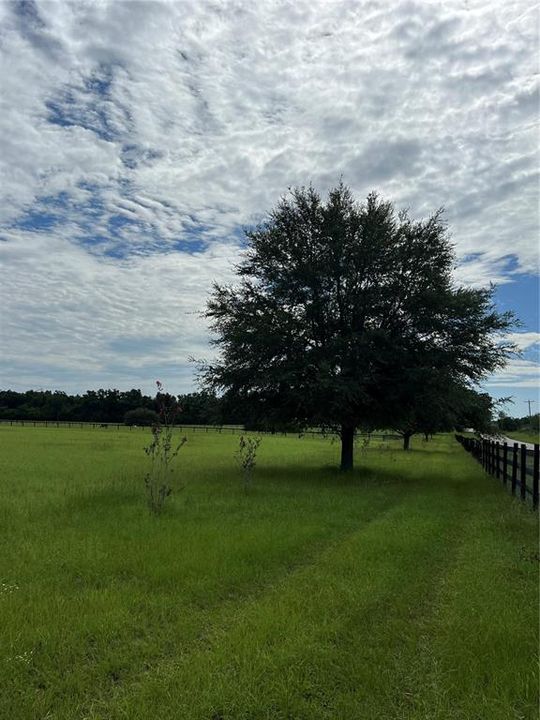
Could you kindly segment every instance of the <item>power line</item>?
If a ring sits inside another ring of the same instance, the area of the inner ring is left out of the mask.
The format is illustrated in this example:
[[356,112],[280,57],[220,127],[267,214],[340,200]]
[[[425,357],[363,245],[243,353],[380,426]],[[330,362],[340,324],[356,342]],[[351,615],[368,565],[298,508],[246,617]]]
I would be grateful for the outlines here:
[[525,400],[524,402],[528,404],[529,416],[530,417],[532,417],[531,408],[531,403],[535,403],[537,401],[535,400]]

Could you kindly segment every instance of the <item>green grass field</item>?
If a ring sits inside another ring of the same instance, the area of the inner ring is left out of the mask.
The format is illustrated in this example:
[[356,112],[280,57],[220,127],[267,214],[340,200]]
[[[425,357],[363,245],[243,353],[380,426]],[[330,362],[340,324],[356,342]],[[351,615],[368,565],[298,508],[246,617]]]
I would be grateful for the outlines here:
[[375,443],[357,455],[357,470],[347,477],[335,471],[340,446],[319,438],[264,437],[251,493],[245,494],[232,456],[239,436],[193,433],[178,457],[178,479],[186,488],[174,495],[164,515],[154,518],[146,509],[143,489],[146,431],[1,428],[0,677],[0,717],[12,720],[173,720],[400,720],[503,720],[537,718],[538,578],[537,522],[530,508],[513,499],[448,435],[425,444],[417,437],[407,455],[396,445]]
[[514,439],[522,442],[531,443],[540,443],[540,436],[531,431],[532,432],[518,431],[505,433],[510,437]]

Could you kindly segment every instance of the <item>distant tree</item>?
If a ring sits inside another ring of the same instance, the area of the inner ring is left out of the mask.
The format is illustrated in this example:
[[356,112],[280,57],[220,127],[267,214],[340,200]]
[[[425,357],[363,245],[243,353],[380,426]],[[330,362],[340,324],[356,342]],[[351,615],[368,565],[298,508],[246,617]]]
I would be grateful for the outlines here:
[[498,429],[504,432],[509,432],[518,430],[520,427],[520,420],[517,418],[511,417],[502,411],[501,410],[497,423]]
[[423,433],[426,440],[435,433],[451,430],[454,426],[457,409],[461,401],[461,389],[446,372],[421,366],[417,368],[398,368],[399,372],[395,375],[390,376],[383,390],[383,396],[379,395],[379,425],[390,428],[402,435],[404,451],[409,449],[411,438],[418,433]]
[[372,426],[378,417],[390,417],[396,406],[394,402],[381,413],[380,401],[389,402],[385,384],[403,367],[402,383],[407,383],[415,369],[443,371],[457,382],[472,384],[503,364],[513,346],[497,338],[514,324],[511,314],[497,314],[492,305],[492,289],[469,289],[456,286],[453,279],[454,254],[440,211],[422,221],[412,221],[405,212],[396,213],[392,204],[371,194],[362,206],[355,202],[349,189],[342,184],[330,191],[326,203],[312,187],[296,189],[281,200],[262,225],[246,233],[247,249],[238,267],[235,285],[215,285],[206,311],[220,352],[217,361],[201,365],[203,386],[260,406],[284,420],[338,427],[341,435],[341,469],[353,468],[353,445],[356,428]]
[[[385,401],[381,404],[383,415],[379,422],[402,434],[405,450],[409,450],[410,440],[416,433],[423,433],[426,439],[435,433],[470,427],[486,433],[492,425],[494,412],[497,404],[489,394],[479,392],[467,383],[453,378],[451,374],[434,368],[418,367],[414,373],[403,368],[399,383],[387,383],[385,387]],[[389,417],[385,423],[384,419],[386,413]]]
[[178,402],[182,410],[182,422],[187,425],[189,424],[198,425],[215,425],[222,424],[223,420],[221,412],[220,402],[214,393],[204,392],[195,392],[178,396]]
[[456,409],[454,426],[458,429],[471,428],[478,432],[490,432],[492,428],[494,415],[497,406],[497,402],[487,393],[483,393],[473,388],[463,388],[458,396],[458,401]]
[[155,402],[151,397],[142,395],[140,390],[132,390],[125,392],[107,389],[101,389],[96,391],[88,391],[82,395],[69,395],[60,391],[38,391],[30,390],[20,394],[12,390],[0,391],[0,417],[10,419],[49,420],[84,421],[93,422],[122,422],[126,411],[140,407],[152,408]]
[[503,432],[524,431],[539,434],[540,432],[540,414],[537,413],[531,416],[527,415],[520,418],[511,417],[500,411],[497,423],[497,428]]
[[139,407],[126,412],[124,416],[124,424],[130,426],[134,425],[143,426],[150,426],[157,423],[159,420],[159,416],[157,412],[148,408],[143,407]]

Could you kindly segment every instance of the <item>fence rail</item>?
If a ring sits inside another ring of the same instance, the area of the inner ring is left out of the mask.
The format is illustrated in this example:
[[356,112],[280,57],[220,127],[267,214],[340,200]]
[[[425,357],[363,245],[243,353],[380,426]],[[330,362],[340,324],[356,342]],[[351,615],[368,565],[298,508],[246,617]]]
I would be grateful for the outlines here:
[[[248,430],[238,425],[201,425],[183,424],[174,426],[178,431],[209,432],[240,434],[248,433],[282,435],[311,436],[335,436],[339,433],[319,429],[315,430],[294,431]],[[78,428],[111,429],[148,430],[149,426],[141,425],[126,425],[122,423],[107,423],[78,421],[34,420],[18,420],[0,419],[0,425],[5,425],[27,427],[49,427],[54,428],[69,427]],[[394,440],[403,440],[401,435],[390,433],[358,433],[356,437],[387,441]]]
[[503,482],[503,485],[511,487],[511,493],[515,496],[518,490],[522,501],[531,496],[534,509],[538,508],[539,501],[540,449],[539,444],[534,444],[533,449],[528,449],[526,444],[501,442],[489,439],[468,437],[455,434],[456,440],[481,463],[485,471]]

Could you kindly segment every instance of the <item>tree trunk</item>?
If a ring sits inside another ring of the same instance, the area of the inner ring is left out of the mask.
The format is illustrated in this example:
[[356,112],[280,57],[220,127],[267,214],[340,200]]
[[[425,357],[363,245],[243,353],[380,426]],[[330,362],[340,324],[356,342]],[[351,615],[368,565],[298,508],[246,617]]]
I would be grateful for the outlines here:
[[410,439],[412,435],[412,433],[404,433],[403,436],[403,448],[405,451],[409,450],[410,444]]
[[340,467],[341,471],[349,471],[353,469],[353,461],[354,439],[355,427],[351,425],[342,425],[341,430],[341,440],[342,444],[341,449],[341,463]]

